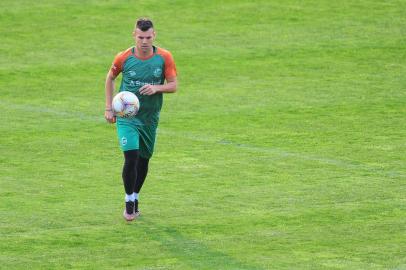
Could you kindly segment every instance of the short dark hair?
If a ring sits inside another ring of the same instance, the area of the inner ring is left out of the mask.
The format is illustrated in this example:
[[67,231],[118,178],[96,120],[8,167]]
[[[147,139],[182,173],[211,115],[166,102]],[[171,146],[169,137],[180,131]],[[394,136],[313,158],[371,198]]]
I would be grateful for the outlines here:
[[141,18],[137,20],[136,24],[136,28],[137,28],[144,32],[150,29],[151,28],[153,28],[153,24],[151,20],[148,18]]

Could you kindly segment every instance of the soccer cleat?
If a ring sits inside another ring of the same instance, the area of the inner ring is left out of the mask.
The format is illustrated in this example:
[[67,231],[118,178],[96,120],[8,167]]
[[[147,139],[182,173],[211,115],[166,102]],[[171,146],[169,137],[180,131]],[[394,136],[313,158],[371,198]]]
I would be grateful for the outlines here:
[[126,221],[131,221],[135,219],[136,215],[134,211],[135,203],[131,201],[127,201],[129,202],[126,202],[126,206],[124,210],[123,215],[124,219],[126,219]]

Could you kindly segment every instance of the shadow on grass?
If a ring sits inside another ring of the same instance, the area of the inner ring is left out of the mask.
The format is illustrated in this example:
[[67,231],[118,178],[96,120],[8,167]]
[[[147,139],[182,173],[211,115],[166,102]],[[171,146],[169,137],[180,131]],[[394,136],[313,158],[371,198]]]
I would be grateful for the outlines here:
[[197,240],[189,238],[183,233],[179,229],[161,224],[157,224],[152,220],[142,216],[140,219],[131,224],[147,233],[149,238],[160,243],[164,249],[173,255],[177,259],[184,264],[188,265],[191,269],[231,269],[235,270],[242,269],[247,270],[249,269],[256,270],[263,269],[257,266],[247,264],[220,251],[212,249],[203,243]]

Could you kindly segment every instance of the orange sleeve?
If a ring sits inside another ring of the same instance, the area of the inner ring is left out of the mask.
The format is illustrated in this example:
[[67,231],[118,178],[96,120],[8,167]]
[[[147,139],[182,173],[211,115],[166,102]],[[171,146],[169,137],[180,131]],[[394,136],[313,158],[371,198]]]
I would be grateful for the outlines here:
[[165,65],[165,70],[164,75],[166,79],[171,78],[173,78],[177,76],[177,72],[176,67],[172,54],[168,51],[164,49],[158,47],[157,54],[161,55],[164,59]]
[[110,69],[113,74],[115,77],[119,75],[123,68],[123,65],[125,61],[131,53],[131,48],[130,48],[125,51],[118,54],[116,56],[114,59],[114,60]]

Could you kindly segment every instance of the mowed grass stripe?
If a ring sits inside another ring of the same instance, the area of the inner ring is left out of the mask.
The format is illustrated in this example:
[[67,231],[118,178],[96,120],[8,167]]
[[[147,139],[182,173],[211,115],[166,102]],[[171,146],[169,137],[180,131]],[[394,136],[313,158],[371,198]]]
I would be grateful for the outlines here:
[[[368,172],[368,174],[393,178],[402,178],[406,177],[406,173],[398,171],[385,169],[380,166],[374,166],[357,162],[352,162],[342,160],[323,157],[284,150],[279,148],[271,147],[257,146],[243,143],[239,143],[224,139],[220,137],[213,137],[202,134],[194,134],[193,132],[181,131],[176,131],[170,128],[165,127],[158,129],[158,134],[205,143],[228,146],[252,152],[259,152],[269,154],[281,158],[287,157],[301,160],[314,161],[326,165],[331,165],[355,172],[362,173]],[[19,105],[14,103],[11,106],[0,100],[0,105],[4,107],[4,109],[12,109],[16,111],[27,111],[33,113],[54,115],[54,117],[73,120],[97,123],[107,123],[103,117],[93,116],[85,113],[64,111],[36,106]]]

